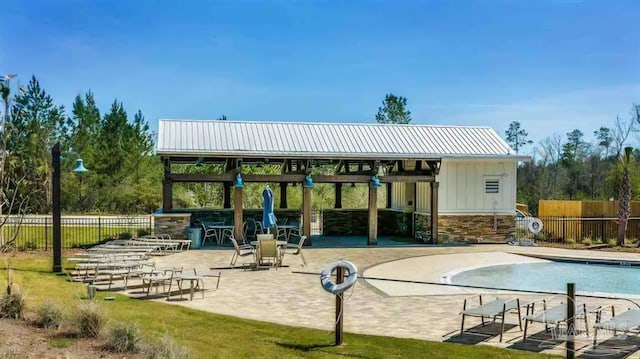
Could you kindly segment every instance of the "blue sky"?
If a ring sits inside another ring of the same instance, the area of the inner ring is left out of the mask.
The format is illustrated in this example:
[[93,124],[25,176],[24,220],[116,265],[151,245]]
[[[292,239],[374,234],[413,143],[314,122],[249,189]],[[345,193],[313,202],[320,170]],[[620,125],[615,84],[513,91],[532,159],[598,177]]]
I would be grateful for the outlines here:
[[76,94],[92,89],[104,111],[115,97],[124,102],[130,113],[141,109],[155,130],[158,118],[214,119],[224,113],[229,119],[253,120],[332,122],[371,122],[384,94],[390,92],[407,97],[416,124],[490,125],[502,135],[511,121],[519,121],[535,141],[578,128],[589,135],[601,125],[613,126],[616,114],[626,118],[633,102],[640,103],[640,32],[636,26],[640,13],[640,2],[633,0],[575,1],[571,0],[343,1],[117,1],[12,1],[3,5],[0,26],[0,73],[18,73],[24,82],[34,73],[59,104],[69,107]]

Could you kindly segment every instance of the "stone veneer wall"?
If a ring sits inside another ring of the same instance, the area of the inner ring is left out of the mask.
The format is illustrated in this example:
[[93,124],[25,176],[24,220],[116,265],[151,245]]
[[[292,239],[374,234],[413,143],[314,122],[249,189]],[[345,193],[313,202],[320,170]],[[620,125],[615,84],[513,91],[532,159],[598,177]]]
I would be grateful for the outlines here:
[[418,240],[425,243],[429,243],[431,240],[431,215],[428,213],[414,212],[415,220],[415,233],[414,237]]
[[[368,209],[325,209],[322,214],[323,226],[323,235],[328,236],[361,235],[364,236],[368,235]],[[412,226],[411,213],[406,213],[401,211],[384,209],[378,209],[378,235],[401,236],[410,236],[412,232]]]
[[169,234],[172,239],[185,239],[184,233],[185,227],[190,227],[191,217],[191,213],[163,213],[161,214],[154,214],[154,219],[153,234]]
[[497,230],[494,230],[494,215],[439,215],[438,222],[438,226],[439,242],[444,243],[453,241],[476,242],[505,242],[513,238],[515,231],[515,216],[511,215],[497,215]]

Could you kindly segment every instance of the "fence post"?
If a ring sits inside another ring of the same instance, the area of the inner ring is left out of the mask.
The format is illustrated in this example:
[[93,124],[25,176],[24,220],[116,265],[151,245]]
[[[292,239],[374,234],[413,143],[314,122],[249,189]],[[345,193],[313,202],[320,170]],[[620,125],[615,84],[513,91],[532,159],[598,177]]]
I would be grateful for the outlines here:
[[566,223],[565,216],[562,216],[562,243],[564,244],[566,243],[565,232]]
[[98,220],[98,241],[99,243],[102,239],[101,228],[101,218],[99,215]]
[[601,215],[601,241],[602,243],[606,243],[605,227],[604,216],[605,215]]
[[45,247],[45,251],[48,251],[48,217],[44,217],[45,222],[44,223],[44,229]]

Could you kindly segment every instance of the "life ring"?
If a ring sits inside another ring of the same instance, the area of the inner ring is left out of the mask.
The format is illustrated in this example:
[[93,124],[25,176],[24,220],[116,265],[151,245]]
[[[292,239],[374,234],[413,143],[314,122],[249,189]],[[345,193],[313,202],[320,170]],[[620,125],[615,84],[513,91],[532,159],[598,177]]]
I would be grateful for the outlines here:
[[[338,294],[342,293],[351,287],[356,283],[358,275],[356,266],[351,262],[344,260],[338,260],[328,265],[322,272],[320,277],[320,281],[323,288],[326,291],[333,294]],[[334,283],[330,280],[332,273],[339,267],[345,268],[347,272],[342,283]]]
[[528,230],[532,233],[536,234],[540,232],[543,228],[543,224],[541,220],[537,218],[533,218],[529,221],[528,226]]

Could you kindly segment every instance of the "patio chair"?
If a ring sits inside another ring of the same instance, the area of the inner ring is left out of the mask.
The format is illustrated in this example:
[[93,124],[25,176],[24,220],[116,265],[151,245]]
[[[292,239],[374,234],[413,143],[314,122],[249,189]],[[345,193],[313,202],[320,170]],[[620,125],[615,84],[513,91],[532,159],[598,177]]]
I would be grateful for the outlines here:
[[252,246],[248,244],[239,245],[235,238],[232,236],[230,239],[234,247],[234,250],[230,264],[231,267],[234,268],[238,258],[248,256],[250,255],[255,257],[256,253],[256,249]]
[[245,239],[249,241],[254,240],[256,240],[256,234],[258,233],[259,225],[253,218],[248,218],[244,223],[244,229]]
[[[523,342],[526,342],[527,336],[528,325],[531,321],[545,324],[545,330],[549,331],[548,324],[554,325],[557,327],[562,323],[566,322],[567,316],[567,303],[561,303],[548,309],[547,306],[546,300],[542,300],[543,308],[544,309],[534,314],[535,306],[535,302],[531,302],[527,304],[525,320],[525,324],[523,336]],[[586,334],[589,335],[588,328],[587,311],[586,304],[584,303],[576,305],[574,319],[579,319],[584,320]]]
[[613,331],[614,337],[620,331],[626,334],[628,333],[639,334],[640,332],[640,309],[630,309],[616,316],[615,312],[615,308],[611,305],[612,317],[605,321],[601,321],[602,311],[606,308],[599,308],[596,312],[596,322],[594,326],[594,338],[593,345],[596,346],[597,338],[598,329],[604,330]]
[[206,244],[207,239],[213,238],[217,243],[219,242],[217,230],[212,228],[207,228],[205,222],[201,221],[197,221],[197,223],[201,226],[203,230],[203,234],[202,245]]
[[462,314],[462,319],[460,333],[462,335],[464,331],[464,326],[465,318],[469,316],[481,318],[483,327],[485,324],[485,318],[493,318],[494,323],[497,317],[501,318],[500,329],[500,334],[499,341],[502,342],[505,322],[505,315],[517,309],[518,320],[521,331],[522,329],[522,320],[520,309],[520,303],[519,299],[509,299],[497,298],[484,304],[481,295],[479,297],[479,306],[471,308],[467,308],[467,304],[468,298],[464,299]]
[[271,266],[273,266],[277,269],[281,264],[281,252],[278,247],[276,239],[268,239],[264,240],[259,240],[257,250],[257,261],[258,265],[262,265],[267,263]]
[[300,236],[299,242],[296,244],[291,243],[287,243],[287,245],[285,251],[287,253],[296,255],[300,255],[301,258],[303,263],[303,266],[307,266],[306,261],[302,252],[302,247],[307,237],[305,236]]

